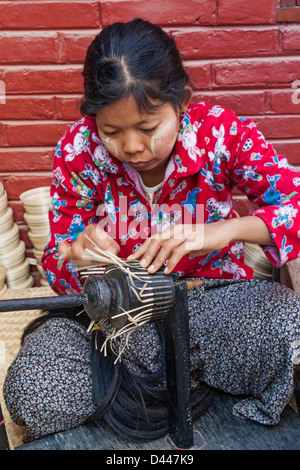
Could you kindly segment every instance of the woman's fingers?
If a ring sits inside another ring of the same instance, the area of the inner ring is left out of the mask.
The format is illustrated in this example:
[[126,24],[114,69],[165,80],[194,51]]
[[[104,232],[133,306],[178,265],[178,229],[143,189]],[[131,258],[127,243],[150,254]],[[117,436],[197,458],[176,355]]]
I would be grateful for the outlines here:
[[175,267],[184,255],[196,252],[199,257],[199,250],[203,250],[204,230],[204,225],[184,225],[178,224],[151,237],[144,242],[129,259],[141,259],[141,266],[147,268],[149,272],[154,273],[163,266],[167,262],[167,266],[164,271],[166,274],[174,270]]
[[151,238],[149,238],[130,255],[127,259],[130,260],[138,260],[145,252],[146,251],[149,244],[151,240]]
[[183,257],[188,254],[185,243],[183,243],[176,247],[176,248],[171,254],[168,260],[167,266],[165,267],[164,271],[165,275],[170,273],[174,270],[176,266]]
[[70,259],[71,253],[71,245],[67,242],[65,241],[60,243],[58,249],[61,256],[66,259]]
[[[128,260],[134,260],[141,259],[141,266],[145,267],[149,266],[149,265],[160,248],[162,242],[165,238],[169,239],[170,235],[169,234],[170,230],[168,230],[168,234],[166,234],[167,230],[166,231],[158,233],[147,239],[133,254],[128,257]],[[164,233],[164,235],[161,234]]]
[[[98,225],[94,224],[95,225],[96,225],[91,231],[89,235],[89,238],[100,248],[116,255],[120,252],[120,247],[116,241],[104,230]],[[90,249],[93,249],[93,245],[91,243],[90,245]],[[86,243],[90,243],[86,236]]]
[[[160,240],[159,250],[156,243],[151,246],[151,243],[149,249],[145,253],[141,262],[141,265],[147,267],[149,272],[152,273],[156,272],[159,269],[167,262],[173,253],[177,252],[181,258],[183,256],[179,252],[179,246],[182,242],[175,239],[171,239],[167,240]],[[143,262],[146,258],[146,262],[144,265]]]
[[[120,250],[120,248],[116,241],[111,237],[100,227],[95,224],[90,224],[84,231],[80,233],[75,241],[71,243],[65,241],[59,244],[59,251],[62,256],[67,260],[71,260],[77,263],[82,260],[86,249],[95,250],[95,245],[104,250],[117,255]],[[85,260],[86,264],[88,264],[88,260]]]
[[[173,252],[178,250],[178,248],[184,241],[179,227],[175,231],[173,227],[171,229],[167,229],[147,239],[142,246],[138,248],[134,254],[127,259],[141,259],[140,264],[143,267],[147,268],[149,272],[153,273],[160,269],[169,258]],[[179,251],[179,260],[183,255]]]
[[160,249],[158,253],[154,251],[149,253],[150,259],[153,254],[154,258],[148,269],[149,272],[156,272],[167,260],[167,265],[164,271],[167,274],[173,271],[175,267],[183,257],[191,253],[192,250],[199,249],[200,244],[202,244],[202,237],[201,230],[197,232],[194,227],[180,226],[174,226],[174,230],[170,231],[170,238],[165,234],[161,241]]

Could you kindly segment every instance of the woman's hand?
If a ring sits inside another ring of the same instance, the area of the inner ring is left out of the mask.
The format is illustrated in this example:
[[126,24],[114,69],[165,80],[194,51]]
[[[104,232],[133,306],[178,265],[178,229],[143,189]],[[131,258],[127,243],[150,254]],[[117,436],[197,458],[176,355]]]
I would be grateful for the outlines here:
[[147,267],[149,272],[154,273],[168,260],[168,264],[164,271],[166,274],[171,273],[183,256],[201,256],[216,250],[222,249],[230,243],[232,235],[230,219],[213,223],[193,225],[184,225],[178,224],[155,235],[146,240],[141,247],[138,248],[128,259],[132,260],[141,258],[141,267]]
[[[80,233],[75,241],[71,243],[66,242],[62,242],[59,246],[59,251],[62,256],[66,259],[72,260],[75,264],[79,264],[83,260],[82,256],[87,248],[93,250],[94,246],[90,240],[95,243],[98,247],[102,249],[110,252],[117,255],[120,250],[120,248],[116,241],[105,232],[99,225],[95,224],[90,224]],[[88,260],[84,260],[84,264],[90,264]]]
[[213,251],[222,249],[231,243],[238,242],[245,242],[254,243],[267,246],[273,246],[274,242],[267,226],[263,220],[257,216],[250,215],[242,217],[223,220],[206,224],[190,225],[182,225],[178,224],[155,235],[146,240],[144,244],[136,250],[136,252],[127,259],[133,260],[141,258],[141,266],[148,268],[148,272],[155,273],[168,259],[168,264],[164,271],[166,274],[171,273],[183,256],[202,256]]

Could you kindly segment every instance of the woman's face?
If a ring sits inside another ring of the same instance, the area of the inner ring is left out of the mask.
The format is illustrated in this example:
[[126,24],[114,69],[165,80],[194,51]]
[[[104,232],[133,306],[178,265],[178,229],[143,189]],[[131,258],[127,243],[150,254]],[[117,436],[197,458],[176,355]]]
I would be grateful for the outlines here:
[[155,114],[144,113],[140,113],[133,97],[128,98],[123,98],[104,107],[97,112],[96,117],[97,128],[102,142],[109,152],[120,161],[128,163],[131,167],[137,170],[141,175],[149,176],[153,172],[157,174],[161,168],[163,175],[167,163],[172,153],[176,140],[179,128],[180,115],[179,111],[175,112],[174,108],[168,103],[163,105]]

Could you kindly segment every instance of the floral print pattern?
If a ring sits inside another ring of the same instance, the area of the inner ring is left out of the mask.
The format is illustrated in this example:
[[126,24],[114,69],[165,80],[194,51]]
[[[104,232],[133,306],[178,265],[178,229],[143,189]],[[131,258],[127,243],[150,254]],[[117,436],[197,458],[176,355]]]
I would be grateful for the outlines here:
[[[151,206],[140,185],[137,172],[111,155],[101,142],[94,119],[82,118],[67,131],[58,144],[53,167],[54,180],[51,186],[52,206],[49,214],[51,233],[41,262],[55,292],[61,293],[81,291],[81,285],[76,270],[69,270],[66,263],[58,256],[58,243],[63,240],[72,242],[89,223],[100,223],[120,245],[120,256],[125,258],[137,249],[146,237],[176,223],[201,223],[208,223],[236,217],[232,195],[235,188],[247,195],[250,201],[260,207],[252,214],[263,219],[268,226],[275,245],[262,247],[269,260],[278,267],[300,255],[299,236],[300,199],[299,194],[300,174],[287,161],[285,157],[277,155],[272,146],[266,143],[263,136],[250,119],[237,117],[234,113],[219,106],[212,106],[203,102],[196,104],[191,104],[182,118],[174,151],[167,168],[163,185],[157,196],[156,203]],[[175,268],[180,276],[209,277],[235,279],[253,279],[253,270],[244,264],[243,249],[239,243],[239,250],[232,244],[207,256],[182,259]]]

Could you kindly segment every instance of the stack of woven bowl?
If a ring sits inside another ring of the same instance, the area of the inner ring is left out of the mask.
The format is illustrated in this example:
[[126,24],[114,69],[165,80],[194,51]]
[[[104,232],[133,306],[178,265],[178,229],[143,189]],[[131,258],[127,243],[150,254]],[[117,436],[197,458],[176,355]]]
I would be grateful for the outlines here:
[[26,252],[25,243],[20,240],[20,235],[18,226],[14,221],[12,208],[7,203],[7,194],[3,187],[2,183],[0,183],[0,265],[5,268],[6,274],[5,278],[7,287],[15,289],[31,287],[33,284],[33,279],[30,273],[30,267],[29,260],[26,256]]
[[0,299],[5,292],[7,288],[5,281],[6,275],[6,270],[1,264],[0,267]]
[[24,214],[24,218],[29,228],[28,236],[33,246],[33,253],[37,263],[37,268],[42,278],[41,285],[46,284],[45,279],[45,275],[40,263],[45,247],[48,242],[49,232],[49,221],[48,214],[51,203],[50,191],[50,187],[41,187],[32,189],[22,193],[20,196],[21,201],[25,210]]

